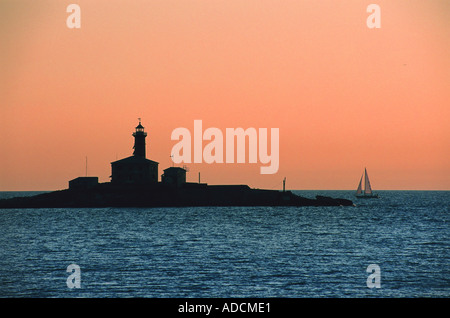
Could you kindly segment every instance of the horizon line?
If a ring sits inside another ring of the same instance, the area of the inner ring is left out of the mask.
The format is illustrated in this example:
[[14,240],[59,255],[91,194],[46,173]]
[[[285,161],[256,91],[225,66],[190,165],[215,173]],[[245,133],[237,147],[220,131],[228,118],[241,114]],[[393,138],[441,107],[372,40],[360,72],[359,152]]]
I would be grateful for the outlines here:
[[[382,191],[450,191],[450,189],[376,189],[378,190],[373,190],[373,192]],[[286,191],[353,191],[357,192],[353,189],[286,189]],[[68,190],[68,188],[64,188],[66,189],[46,190],[0,190],[0,192],[52,192],[57,191]],[[274,189],[264,188],[252,187],[248,186],[252,189],[265,190],[282,191],[282,189]],[[219,185],[244,185],[242,184],[207,184],[212,186]]]

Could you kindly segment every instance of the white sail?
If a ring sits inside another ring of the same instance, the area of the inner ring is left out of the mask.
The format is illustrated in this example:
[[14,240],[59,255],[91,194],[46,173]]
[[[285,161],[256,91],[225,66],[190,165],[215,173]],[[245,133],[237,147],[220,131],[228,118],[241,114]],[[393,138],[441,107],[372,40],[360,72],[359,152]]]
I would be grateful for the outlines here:
[[362,175],[356,192],[357,196],[358,195],[362,193],[362,181],[363,177]]
[[365,182],[364,193],[367,194],[372,194],[372,191],[369,179],[366,168],[365,171]]

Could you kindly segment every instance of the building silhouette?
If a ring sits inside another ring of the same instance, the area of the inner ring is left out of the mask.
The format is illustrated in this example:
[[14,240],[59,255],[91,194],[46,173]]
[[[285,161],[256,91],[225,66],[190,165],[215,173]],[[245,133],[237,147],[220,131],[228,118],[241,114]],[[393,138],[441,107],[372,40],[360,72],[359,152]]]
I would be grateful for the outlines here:
[[134,151],[132,156],[119,160],[111,162],[112,173],[111,178],[111,183],[116,184],[154,184],[158,182],[158,167],[159,163],[146,158],[146,140],[147,134],[144,130],[144,128],[139,120],[139,124],[136,128],[134,133],[132,134],[134,138]]
[[177,187],[179,187],[186,183],[186,169],[179,167],[170,167],[164,170],[164,174],[161,176],[161,180],[163,184],[172,186]]
[[87,177],[79,177],[69,181],[69,189],[91,189],[98,185],[98,177],[89,177],[85,176]]
[[[172,167],[165,169],[161,177],[161,183],[158,182],[158,171],[159,163],[155,161],[146,158],[146,140],[147,134],[139,118],[139,123],[132,135],[134,138],[133,155],[122,159],[111,162],[111,184],[116,186],[137,185],[157,185],[159,184],[173,188],[179,188],[186,184],[186,175],[187,169],[179,167]],[[79,177],[69,181],[69,189],[76,190],[86,190],[94,188],[98,185],[98,177]]]
[[134,140],[134,151],[132,156],[117,161],[111,162],[112,173],[110,182],[98,183],[98,177],[88,177],[86,168],[86,176],[73,179],[69,181],[69,189],[24,198],[15,198],[0,200],[0,209],[5,208],[69,207],[156,207],[205,206],[352,206],[353,202],[346,199],[335,199],[330,197],[318,196],[314,199],[304,198],[294,194],[290,191],[285,191],[283,183],[283,192],[275,190],[252,189],[246,184],[230,185],[209,185],[205,183],[200,183],[200,174],[198,183],[186,182],[187,167],[172,167],[165,169],[161,177],[161,182],[158,182],[158,169],[159,163],[146,158],[146,139],[147,135],[139,119],[139,124],[133,134]]

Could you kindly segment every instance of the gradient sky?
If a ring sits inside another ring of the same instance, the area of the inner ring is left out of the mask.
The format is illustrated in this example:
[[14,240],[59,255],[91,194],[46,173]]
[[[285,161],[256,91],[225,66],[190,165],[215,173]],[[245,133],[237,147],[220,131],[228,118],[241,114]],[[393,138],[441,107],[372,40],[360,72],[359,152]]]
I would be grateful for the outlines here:
[[[197,181],[200,170],[203,182],[211,184],[247,184],[252,187],[280,189],[285,176],[287,189],[355,189],[366,166],[374,189],[450,189],[450,2],[446,0],[345,0],[219,0],[129,0],[64,1],[0,0],[0,191],[27,190],[54,190],[67,188],[69,179],[85,175],[85,158],[88,157],[88,174],[99,177],[100,182],[110,181],[110,162],[132,155],[133,139],[131,135],[140,116],[147,132],[147,157],[160,163],[160,171],[172,165],[170,154],[175,141],[170,140],[172,130],[183,126],[193,131],[193,120],[202,119],[204,128],[276,128],[280,128],[280,168],[276,175],[259,174],[260,164],[189,164],[188,181]],[[81,29],[69,29],[66,25],[66,6],[75,2],[81,6]],[[368,29],[366,6],[376,2],[381,8],[381,29]]]

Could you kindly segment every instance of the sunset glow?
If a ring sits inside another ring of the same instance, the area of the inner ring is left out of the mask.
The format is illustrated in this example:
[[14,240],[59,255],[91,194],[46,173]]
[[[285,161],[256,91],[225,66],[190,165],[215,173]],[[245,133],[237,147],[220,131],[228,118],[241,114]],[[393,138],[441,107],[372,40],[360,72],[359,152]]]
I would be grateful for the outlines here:
[[[64,1],[0,0],[0,97],[0,191],[67,189],[68,180],[85,175],[87,157],[89,175],[98,176],[100,182],[109,182],[112,161],[132,155],[133,133],[140,117],[147,133],[147,157],[159,163],[160,170],[172,166],[171,151],[176,142],[171,139],[172,130],[181,127],[194,131],[194,120],[202,120],[203,128],[215,127],[225,132],[227,128],[279,128],[279,168],[276,174],[260,174],[261,163],[189,163],[188,181],[197,182],[199,171],[203,182],[210,184],[247,184],[252,187],[280,189],[285,176],[287,189],[355,189],[366,166],[375,190],[450,190],[450,4],[447,0],[349,1],[324,0],[286,1],[263,0],[219,1],[134,0]],[[366,26],[367,6],[375,2],[381,7],[381,29],[371,29]],[[81,7],[81,29],[68,29],[66,7],[75,2]]]

